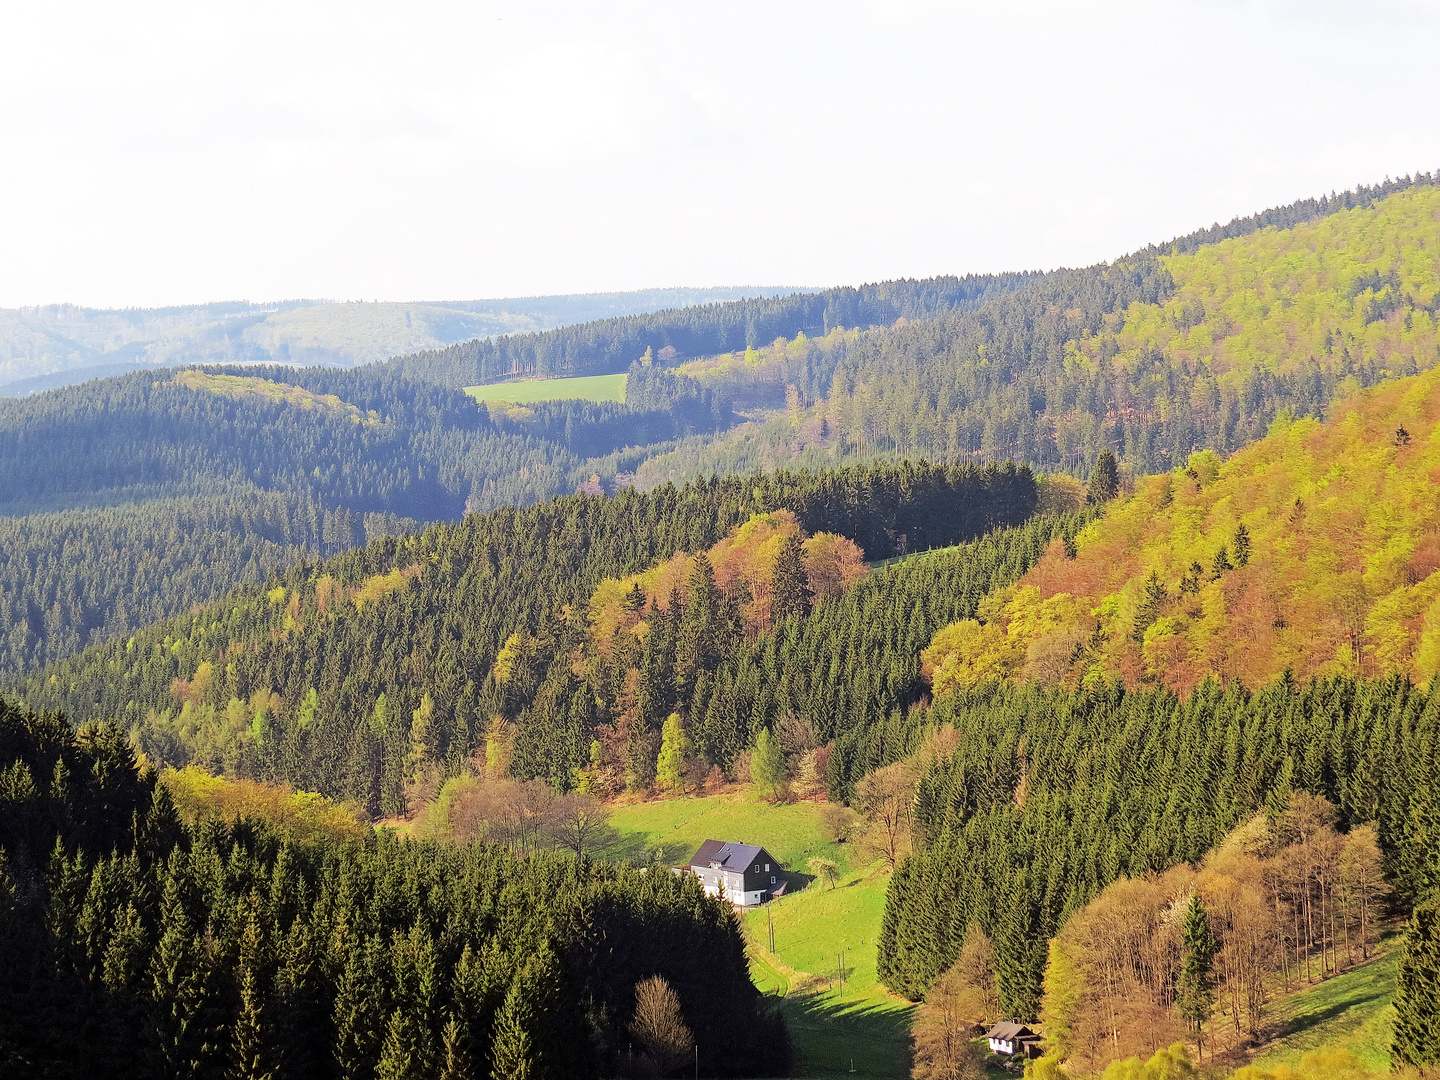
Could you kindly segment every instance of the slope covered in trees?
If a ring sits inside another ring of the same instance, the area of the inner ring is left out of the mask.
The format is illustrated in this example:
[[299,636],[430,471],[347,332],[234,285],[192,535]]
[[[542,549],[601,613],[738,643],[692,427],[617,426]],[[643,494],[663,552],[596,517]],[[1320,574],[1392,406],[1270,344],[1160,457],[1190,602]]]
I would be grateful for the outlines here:
[[916,853],[900,865],[888,895],[880,958],[881,977],[902,993],[919,997],[955,959],[970,925],[981,927],[994,943],[994,963],[1005,1015],[1030,1020],[1038,1016],[1048,943],[1074,911],[1119,877],[1139,878],[1186,862],[1199,864],[1229,831],[1267,808],[1278,813],[1295,791],[1321,796],[1338,808],[1340,828],[1375,825],[1385,879],[1403,906],[1418,902],[1440,882],[1433,831],[1437,813],[1440,683],[1427,692],[1398,678],[1364,681],[1338,676],[1301,686],[1283,679],[1255,694],[1207,681],[1185,701],[1161,688],[1127,692],[1117,684],[1081,692],[995,684],[950,695],[909,719],[917,727],[952,723],[960,734],[958,751],[935,765],[920,783],[915,805]]
[[484,336],[529,332],[625,315],[736,299],[793,293],[794,289],[761,288],[655,289],[634,292],[431,303],[285,301],[266,304],[236,302],[149,309],[99,310],[64,304],[0,310],[0,394],[20,396],[132,370],[201,363],[286,363],[351,366]]
[[[1173,467],[1199,446],[1228,450],[1259,433],[1279,410],[1315,415],[1337,391],[1433,362],[1435,308],[1421,245],[1435,233],[1428,176],[1287,206],[1086,270],[902,282],[670,311],[470,345],[350,371],[255,367],[180,378],[151,371],[0,404],[0,511],[9,515],[113,506],[122,517],[82,523],[100,547],[115,521],[114,553],[103,568],[29,544],[10,560],[0,597],[12,621],[0,639],[0,672],[23,671],[113,633],[127,633],[153,614],[180,611],[301,553],[323,554],[392,526],[381,514],[427,522],[573,492],[781,467],[926,454],[943,460],[1019,460],[1075,472],[1108,445],[1139,470]],[[227,539],[185,531],[165,563],[175,573],[160,602],[139,586],[157,567],[135,538],[165,536],[173,515],[146,502],[204,495],[222,500],[214,512],[238,520],[250,513],[224,501],[258,492],[284,496],[286,520],[306,523],[274,550],[275,531],[257,528]],[[559,402],[487,412],[457,394],[465,384],[514,374],[626,369],[648,354],[654,359],[624,405]],[[730,400],[780,417],[715,439],[734,420]],[[238,393],[237,378],[282,385]],[[241,564],[229,548],[269,553]],[[676,375],[673,361],[703,357]]]
[[[132,631],[308,557],[329,555],[418,522],[456,519],[465,511],[534,501],[578,489],[604,462],[589,461],[635,445],[711,430],[730,423],[728,403],[696,382],[653,368],[638,368],[626,404],[548,403],[495,418],[462,394],[373,372],[257,368],[138,374],[0,404],[0,678],[15,677],[85,645]],[[619,457],[608,458],[608,475],[623,464]]]
[[[727,768],[760,727],[803,698],[825,741],[843,724],[862,727],[920,693],[917,647],[934,629],[982,597],[1002,571],[1013,581],[1045,547],[1052,529],[988,546],[979,560],[935,556],[938,576],[960,585],[944,601],[907,593],[904,609],[890,609],[884,591],[867,591],[861,609],[840,597],[805,618],[806,592],[837,592],[841,586],[812,579],[802,560],[787,577],[792,615],[779,626],[754,642],[726,631],[728,606],[759,602],[778,578],[777,559],[739,581],[725,603],[693,606],[688,620],[662,595],[636,597],[626,616],[649,617],[655,631],[613,651],[615,663],[585,668],[599,654],[589,617],[591,601],[604,579],[642,573],[680,552],[701,553],[757,514],[788,510],[804,531],[846,537],[872,558],[965,540],[1032,514],[1036,487],[1028,470],[906,465],[738,478],[612,497],[573,496],[522,510],[499,510],[403,538],[386,537],[322,564],[307,563],[231,598],[88,651],[24,681],[23,694],[33,706],[61,708],[77,719],[111,718],[134,730],[152,760],[287,781],[301,788],[355,799],[376,814],[404,809],[406,784],[430,763],[454,770],[493,735],[513,738],[515,772],[568,786],[588,763],[599,729],[630,725],[643,749],[672,710],[682,708],[712,761]],[[883,670],[844,655],[879,635]],[[646,783],[655,755],[633,748],[622,763]],[[705,653],[704,663],[677,670],[676,656],[687,640]],[[839,579],[845,579],[843,543],[827,541]],[[776,679],[771,672],[783,660],[812,674]],[[823,631],[797,631],[839,617]]]
[[830,424],[845,446],[889,448],[897,452],[1011,458],[1043,467],[1075,470],[1108,447],[1139,472],[1169,471],[1201,448],[1227,453],[1263,434],[1275,415],[1319,416],[1332,398],[1381,379],[1428,368],[1436,362],[1440,277],[1434,258],[1440,239],[1440,192],[1428,183],[1283,231],[1261,230],[1183,255],[1147,251],[1107,266],[1052,275],[975,310],[864,337],[839,360],[827,405]]
[[605,320],[533,334],[474,341],[394,359],[388,365],[409,377],[453,388],[521,375],[555,377],[622,371],[648,350],[661,359],[708,356],[765,344],[803,331],[823,334],[835,327],[887,326],[901,318],[929,318],[951,310],[968,309],[1042,276],[1031,272],[895,281],[779,297],[746,299]]
[[498,848],[398,842],[382,836],[345,844],[293,844],[259,824],[184,826],[152,773],[141,773],[119,730],[101,725],[75,732],[61,719],[40,717],[0,703],[0,1063],[7,1077],[285,1076],[290,1077],[598,1077],[696,1053],[712,1076],[756,1076],[787,1072],[790,1056],[782,1023],[765,1012],[749,977],[738,922],[728,907],[659,867],[639,870],[543,855],[522,859]]
[[974,620],[946,627],[926,651],[926,667],[937,693],[996,677],[1028,677],[1074,685],[1118,675],[1131,686],[1156,682],[1186,693],[1210,674],[1258,687],[1290,669],[1301,679],[1336,674],[1372,676],[1395,672],[1425,683],[1440,665],[1440,511],[1435,498],[1435,477],[1440,474],[1440,369],[1383,384],[1334,405],[1330,421],[1279,419],[1270,435],[1222,462],[1211,452],[1193,455],[1187,469],[1137,482],[1135,495],[1119,500],[1076,538],[1076,552],[1053,548],[1016,586],[987,598]]

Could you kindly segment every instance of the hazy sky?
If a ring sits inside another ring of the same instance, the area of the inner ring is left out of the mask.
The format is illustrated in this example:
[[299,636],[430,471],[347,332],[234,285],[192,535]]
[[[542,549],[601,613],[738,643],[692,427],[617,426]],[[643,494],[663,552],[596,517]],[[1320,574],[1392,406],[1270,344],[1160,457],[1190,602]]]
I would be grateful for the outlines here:
[[602,2],[156,3],[8,3],[0,17],[0,306],[66,301],[110,307],[236,298],[459,299],[674,285],[855,283],[882,278],[1083,264],[1298,197],[1440,166],[1440,0],[1112,2]]

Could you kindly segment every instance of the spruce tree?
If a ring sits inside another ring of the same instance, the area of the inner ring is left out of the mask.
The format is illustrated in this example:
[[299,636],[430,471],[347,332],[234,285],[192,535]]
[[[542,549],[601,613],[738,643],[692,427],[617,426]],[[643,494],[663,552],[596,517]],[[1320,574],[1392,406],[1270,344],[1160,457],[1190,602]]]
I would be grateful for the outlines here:
[[1158,619],[1164,605],[1169,598],[1167,589],[1156,571],[1152,570],[1144,586],[1140,604],[1137,610],[1132,631],[1132,639],[1138,644],[1143,643],[1145,631]]
[[791,615],[803,616],[809,613],[813,594],[805,568],[802,542],[798,534],[791,533],[783,542],[774,567],[772,578],[772,596],[770,608],[771,625],[776,625]]
[[1213,1007],[1213,965],[1220,944],[1211,927],[1207,913],[1198,894],[1193,894],[1186,910],[1182,927],[1182,966],[1177,988],[1177,1004],[1182,1015],[1193,1032],[1200,1035]]
[[1098,455],[1089,480],[1087,502],[1091,505],[1102,505],[1116,497],[1119,490],[1119,471],[1116,456],[1111,450],[1105,449]]
[[155,1040],[159,1071],[167,1075],[183,1075],[198,1070],[203,1035],[200,1030],[200,1018],[207,999],[203,949],[190,924],[183,902],[184,855],[177,849],[168,861],[160,914],[160,937],[150,963],[151,991],[154,1004]]
[[1396,1013],[1392,1053],[1398,1063],[1424,1068],[1440,1065],[1440,895],[1433,896],[1414,910],[1406,931],[1399,967],[1395,1004]]
[[1219,581],[1225,572],[1234,569],[1227,546],[1222,545],[1216,553],[1212,562],[1210,581]]
[[491,1073],[492,1080],[533,1080],[537,1075],[536,1049],[529,1028],[533,1021],[534,1003],[527,1000],[527,981],[518,977],[508,991],[495,1017],[492,1050],[493,1067]]
[[1236,567],[1244,567],[1248,564],[1251,554],[1251,541],[1248,528],[1242,523],[1237,526],[1233,536],[1232,543],[1234,562]]
[[226,1074],[227,1080],[270,1080],[273,1074],[269,1067],[270,1049],[266,1043],[263,988],[260,981],[264,944],[256,911],[260,903],[258,895],[252,893],[248,904],[249,910],[240,942],[238,973],[240,1010],[232,1031],[231,1065]]
[[453,1017],[446,1022],[442,1032],[442,1042],[438,1080],[467,1080],[474,1075],[466,1047],[465,1029],[459,1020]]
[[1204,571],[1200,563],[1192,562],[1187,570],[1180,583],[1179,590],[1182,595],[1193,595],[1199,592]]

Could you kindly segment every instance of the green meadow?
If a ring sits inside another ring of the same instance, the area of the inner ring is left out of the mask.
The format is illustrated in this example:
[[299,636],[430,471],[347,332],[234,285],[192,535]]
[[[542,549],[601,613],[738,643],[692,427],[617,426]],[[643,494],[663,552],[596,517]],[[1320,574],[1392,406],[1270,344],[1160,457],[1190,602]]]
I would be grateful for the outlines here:
[[478,401],[516,404],[524,404],[551,400],[582,399],[598,402],[624,402],[627,373],[553,379],[540,379],[488,384],[466,387],[464,391]]
[[[877,942],[890,874],[883,863],[867,863],[851,845],[827,840],[819,821],[823,804],[808,802],[770,805],[745,792],[698,798],[644,802],[615,808],[611,820],[621,838],[601,856],[646,860],[657,855],[669,866],[684,863],[706,838],[761,844],[787,868],[790,884],[786,894],[765,907],[746,912],[742,921],[750,947],[752,978],[785,1015],[796,1049],[802,1075],[811,1077],[898,1078],[909,1076],[909,1025],[913,1006],[883,989],[876,976]],[[808,860],[819,857],[835,861],[840,871],[833,888],[809,872]],[[775,952],[767,948],[773,922]],[[843,955],[844,985],[837,979]]]
[[1394,1013],[1392,1003],[1396,986],[1399,938],[1389,941],[1385,950],[1367,963],[1278,1001],[1273,1019],[1276,1038],[1253,1059],[1255,1064],[1268,1069],[1280,1064],[1297,1065],[1305,1053],[1339,1046],[1352,1051],[1368,1069],[1381,1074],[1391,1069],[1390,1051]]

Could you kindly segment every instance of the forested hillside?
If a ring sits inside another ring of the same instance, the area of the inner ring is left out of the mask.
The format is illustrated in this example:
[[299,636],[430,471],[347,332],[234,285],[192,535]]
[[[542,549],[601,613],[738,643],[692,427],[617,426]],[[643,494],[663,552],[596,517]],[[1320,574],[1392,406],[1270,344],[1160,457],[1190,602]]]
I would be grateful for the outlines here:
[[[923,655],[936,698],[904,716],[895,740],[913,747],[952,726],[957,735],[914,779],[913,854],[899,865],[887,898],[879,971],[890,986],[913,997],[927,995],[975,935],[983,933],[1006,1016],[1040,1016],[1044,988],[1049,1048],[1082,1069],[1198,1035],[1216,1007],[1211,991],[1223,985],[1232,1044],[1260,1034],[1269,1000],[1303,971],[1338,972],[1373,936],[1371,903],[1406,914],[1440,887],[1434,823],[1440,819],[1440,684],[1429,652],[1430,536],[1436,531],[1432,451],[1440,408],[1440,369],[1374,387],[1334,405],[1330,421],[1280,419],[1269,436],[1223,462],[1210,450],[1194,454],[1185,470],[1137,482],[1135,494],[1114,499],[1119,476],[1112,459],[1099,462],[1089,490],[1104,511],[1071,538],[1058,538],[1030,571],[939,632]],[[1184,917],[1211,928],[1217,970],[1201,985],[1184,983],[1176,922],[1193,895],[1216,909]]]
[[40,717],[0,700],[0,1068],[6,1076],[142,1078],[162,1076],[601,1077],[697,1061],[713,1076],[771,1076],[789,1072],[789,1049],[781,1021],[761,1011],[761,997],[750,981],[739,926],[731,909],[659,867],[632,869],[537,853],[525,859],[500,848],[409,843],[381,836],[344,844],[292,844],[257,822],[184,827],[152,772],[140,772],[120,730],[102,725],[75,731],[61,719]]
[[124,634],[309,557],[333,554],[387,533],[502,505],[523,504],[578,489],[598,468],[612,476],[625,462],[623,447],[722,427],[731,421],[726,399],[686,378],[638,365],[626,404],[552,402],[493,416],[462,393],[366,372],[313,369],[251,368],[137,374],[0,403],[0,513],[5,545],[0,551],[0,679],[32,670],[94,641]]
[[[1376,824],[1386,879],[1408,906],[1440,883],[1433,829],[1440,789],[1440,683],[1424,691],[1399,678],[1365,681],[1337,676],[1302,686],[1283,678],[1252,696],[1237,683],[1224,690],[1211,680],[1184,700],[1163,688],[1127,692],[1117,684],[1082,692],[991,684],[949,696],[909,720],[913,726],[952,724],[962,733],[958,750],[921,780],[915,803],[916,854],[901,864],[889,892],[881,948],[881,976],[898,991],[919,997],[955,959],[969,926],[981,927],[995,943],[995,967],[1007,1016],[1037,1017],[1049,941],[1073,912],[1112,881],[1202,860],[1226,833],[1268,807],[1278,814],[1293,790],[1321,796],[1339,808],[1341,827]],[[1328,928],[1313,926],[1296,947],[1306,952]]]
[[[687,714],[711,762],[727,769],[757,731],[802,692],[825,741],[843,724],[864,726],[921,693],[916,648],[942,623],[969,610],[1000,576],[1010,582],[1042,553],[1055,525],[989,546],[982,558],[951,558],[930,578],[962,587],[894,609],[884,591],[868,591],[858,609],[844,587],[867,558],[951,543],[1026,519],[1036,507],[1036,486],[1028,470],[907,465],[737,478],[612,497],[573,496],[522,510],[499,510],[403,538],[387,537],[322,564],[306,563],[230,599],[85,652],[21,684],[31,706],[63,709],[75,719],[110,718],[126,724],[155,763],[200,764],[217,771],[284,779],[302,788],[353,798],[377,815],[405,809],[408,784],[434,762],[452,771],[492,737],[514,751],[515,772],[571,787],[599,739],[616,750],[593,765],[619,768],[623,782],[646,787],[653,775],[660,724],[677,707]],[[608,578],[644,573],[681,552],[704,553],[733,531],[763,525],[775,542],[737,545],[723,599],[712,581],[698,604],[687,573],[670,569],[680,604],[665,590],[618,589],[627,641],[598,634],[597,592]],[[894,673],[842,662],[842,654],[874,634],[900,647],[875,657]],[[788,562],[784,548],[802,529],[820,545]],[[770,673],[781,662],[829,682],[826,686]],[[792,642],[795,620],[838,622]],[[788,619],[769,609],[784,580]],[[829,593],[807,620],[812,595]],[[753,621],[747,630],[738,617],[748,603]],[[643,617],[652,631],[633,633]],[[676,666],[687,647],[692,663]]]
[[1262,230],[1183,254],[1148,251],[1106,267],[1054,275],[976,310],[863,338],[838,363],[827,411],[837,436],[858,449],[877,444],[905,453],[1023,460],[1040,467],[1075,470],[1108,447],[1140,473],[1172,469],[1203,447],[1227,453],[1260,436],[1276,415],[1319,416],[1334,396],[1436,364],[1440,307],[1440,190],[1426,184],[1283,231]]
[[1227,453],[1263,435],[1276,415],[1322,416],[1332,398],[1434,365],[1440,277],[1432,256],[1440,237],[1433,177],[1421,176],[1324,200],[1309,200],[1142,251],[1108,264],[1039,276],[976,307],[857,334],[801,336],[684,365],[682,370],[742,397],[789,409],[717,439],[693,440],[649,458],[636,475],[641,484],[700,477],[714,470],[819,464],[839,457],[884,458],[919,453],[934,457],[1022,460],[1042,469],[1081,472],[1106,447],[1139,473],[1170,470],[1201,448]]
[[1424,684],[1440,665],[1440,508],[1435,499],[1435,478],[1440,468],[1440,369],[1380,385],[1334,405],[1329,421],[1279,419],[1271,435],[1222,462],[1211,451],[1193,455],[1187,469],[1145,480],[1078,536],[1074,556],[1055,548],[1012,588],[987,597],[975,620],[954,624],[939,633],[925,655],[936,694],[994,677],[1023,677],[1074,684],[1119,675],[1131,686],[1156,682],[1186,693],[1211,674],[1258,687],[1288,670],[1299,677],[1398,673]]
[[[28,671],[75,648],[209,599],[307,553],[321,555],[410,519],[423,523],[572,492],[849,460],[886,460],[921,452],[939,460],[1021,461],[1078,473],[1107,445],[1138,471],[1171,468],[1199,447],[1227,451],[1260,434],[1276,414],[1320,415],[1333,395],[1434,362],[1434,283],[1424,244],[1435,245],[1434,190],[1424,176],[1269,211],[1089,270],[911,281],[682,309],[467,345],[351,370],[254,367],[181,377],[153,371],[0,403],[0,514],[114,507],[110,516],[14,526],[12,537],[79,530],[116,553],[97,564],[28,546],[12,552],[0,582],[0,600],[11,621],[0,640],[0,675]],[[457,393],[466,384],[517,374],[627,370],[638,372],[624,405],[566,401],[484,410]],[[220,501],[204,512],[241,523],[255,515],[232,501],[282,494],[290,532],[259,526],[225,538],[185,531],[159,562],[150,553],[174,522],[153,500],[202,496]],[[152,580],[163,563],[170,583],[159,598],[136,582]]]
[[622,371],[648,350],[663,360],[707,356],[764,344],[802,332],[823,334],[836,327],[888,326],[898,319],[932,318],[947,311],[968,309],[1044,276],[1036,272],[894,281],[779,297],[747,299],[606,320],[539,333],[473,341],[391,360],[388,365],[409,377],[452,387],[489,382],[520,375],[555,377]]
[[[893,989],[918,999],[983,931],[1005,1016],[1036,1018],[1052,937],[1090,964],[1085,905],[1162,872],[1172,893],[1212,887],[1197,867],[1233,831],[1263,818],[1278,853],[1305,805],[1332,846],[1372,841],[1394,911],[1425,905],[1438,883],[1440,521],[1432,492],[1440,464],[1440,191],[1428,176],[1282,209],[1085,270],[910,282],[641,316],[409,357],[364,369],[221,368],[132,376],[0,405],[0,532],[0,678],[27,706],[120,725],[65,740],[54,722],[2,709],[19,750],[0,752],[0,795],[31,831],[6,842],[17,949],[57,972],[11,1044],[33,1048],[51,998],[95,1017],[95,1046],[111,1046],[128,1018],[161,1013],[161,1054],[191,1037],[164,1027],[190,1008],[204,1055],[308,1052],[274,1017],[315,1013],[341,1069],[366,1071],[391,1056],[500,1062],[521,1044],[557,1062],[572,1050],[524,1008],[560,971],[585,993],[558,1008],[616,1064],[641,967],[668,971],[668,951],[606,983],[584,924],[679,952],[686,918],[705,949],[732,950],[733,925],[669,880],[486,851],[380,843],[317,854],[245,827],[179,828],[147,775],[130,788],[121,731],[145,761],[325,793],[370,820],[408,814],[451,777],[538,781],[599,796],[671,793],[742,777],[779,799],[788,779],[874,816],[886,799],[914,851],[895,841],[878,970]],[[475,402],[461,388],[484,378],[625,371],[625,401]],[[168,941],[227,988],[202,1004],[138,975],[146,947]],[[1275,917],[1267,941],[1333,967],[1337,931]],[[1307,870],[1303,894],[1269,896],[1287,914],[1335,886]],[[1227,984],[1245,995],[1289,969],[1290,959]],[[338,912],[355,943],[306,944]],[[356,1004],[354,987],[378,978],[396,999]],[[73,847],[42,871],[55,823]],[[89,805],[120,808],[94,841]],[[736,983],[732,1019],[762,1024]],[[209,919],[220,943],[190,946]],[[774,469],[795,457],[830,468]]]
[[203,363],[283,363],[353,366],[480,337],[531,332],[619,316],[752,297],[779,296],[794,289],[762,288],[654,289],[633,292],[430,303],[290,301],[265,304],[234,302],[150,309],[91,309],[63,303],[0,311],[0,394],[20,396],[134,370]]

